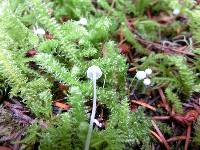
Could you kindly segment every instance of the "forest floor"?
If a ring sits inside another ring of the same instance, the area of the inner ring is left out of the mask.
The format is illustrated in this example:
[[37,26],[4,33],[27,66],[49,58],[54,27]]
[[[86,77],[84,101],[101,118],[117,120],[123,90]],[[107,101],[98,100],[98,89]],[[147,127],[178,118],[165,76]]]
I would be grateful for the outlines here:
[[[145,115],[150,119],[151,126],[149,133],[151,139],[151,150],[170,149],[178,150],[181,149],[199,149],[198,137],[200,137],[200,123],[199,119],[200,109],[200,95],[198,89],[191,90],[192,87],[198,87],[200,70],[199,51],[195,51],[199,46],[199,41],[195,39],[193,29],[190,25],[190,18],[178,9],[174,9],[169,13],[162,11],[156,13],[148,6],[144,11],[143,17],[137,17],[130,15],[126,15],[126,29],[122,28],[123,25],[118,28],[116,33],[109,38],[116,42],[119,52],[126,60],[127,69],[126,72],[126,95],[128,98],[129,109],[133,112],[137,111],[138,107],[143,107]],[[21,97],[10,97],[9,93],[11,87],[9,86],[0,91],[0,144],[0,150],[5,150],[14,149],[12,150],[27,149],[23,139],[26,134],[26,127],[28,127],[36,122],[43,128],[48,128],[48,121],[42,118],[37,118],[35,114],[21,101]],[[54,93],[51,107],[52,113],[55,116],[65,112],[70,112],[72,107],[68,101],[65,101],[66,93],[68,87],[62,83],[57,82],[53,82],[52,94]],[[97,113],[100,117],[96,119],[103,124],[99,129],[104,131],[107,127],[107,123],[109,114],[107,109],[103,105],[99,104],[97,108]],[[135,78],[138,71],[141,71],[149,68],[152,72],[145,78],[149,78],[151,83],[143,83],[143,79],[140,81]],[[33,58],[39,52],[33,48],[24,53],[25,57]],[[195,74],[195,78],[192,83],[187,85],[186,80],[191,80],[186,78],[188,74],[190,75],[191,69]],[[69,16],[59,16],[60,25],[70,19]],[[37,149],[39,143],[32,142],[30,137],[29,148]],[[53,36],[47,31],[44,36],[45,39],[53,39]],[[30,68],[37,70],[37,65],[33,62],[29,62]],[[84,103],[88,107],[89,113],[92,106],[91,101]],[[196,1],[195,5],[192,6],[191,10],[199,6],[200,1]],[[96,6],[100,12],[104,9]],[[108,3],[114,6],[113,0]],[[180,61],[175,56],[181,56]],[[154,54],[159,54],[157,55],[154,60]],[[142,89],[137,87],[142,85]],[[102,122],[100,118],[104,118]],[[165,54],[168,57],[164,58]],[[24,142],[19,142],[21,139]]]

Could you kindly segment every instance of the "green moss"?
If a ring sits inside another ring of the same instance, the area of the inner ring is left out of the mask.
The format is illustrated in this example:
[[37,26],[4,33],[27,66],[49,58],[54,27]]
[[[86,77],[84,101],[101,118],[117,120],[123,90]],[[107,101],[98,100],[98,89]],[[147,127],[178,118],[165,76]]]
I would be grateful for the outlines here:
[[[137,55],[143,57],[134,62],[138,69],[152,68],[154,72],[151,76],[153,89],[157,89],[160,85],[167,87],[166,94],[173,107],[175,107],[177,112],[182,112],[181,104],[184,100],[188,100],[194,91],[199,92],[200,81],[198,77],[199,72],[198,43],[194,50],[197,55],[190,59],[193,61],[190,64],[183,56],[151,53],[139,43],[127,22],[126,16],[137,17],[133,24],[135,32],[138,32],[140,36],[149,41],[159,41],[160,28],[165,37],[169,37],[167,32],[174,36],[176,35],[176,28],[182,25],[177,21],[170,25],[168,30],[155,21],[149,20],[146,15],[147,9],[151,8],[154,13],[161,10],[167,13],[177,7],[181,8],[181,13],[188,16],[189,22],[185,26],[186,32],[191,31],[196,42],[199,42],[199,13],[198,6],[195,10],[190,11],[191,3],[186,1],[182,5],[174,1],[162,0],[166,6],[165,9],[160,1],[138,0],[134,2],[131,0],[115,0],[111,3],[104,1],[93,2],[89,0],[70,0],[66,2],[61,0],[50,1],[48,0],[33,0],[29,1],[25,0],[9,0],[0,18],[0,80],[2,89],[5,85],[11,87],[11,91],[9,96],[19,96],[33,114],[38,118],[45,120],[49,126],[45,129],[41,129],[40,125],[34,124],[28,129],[23,142],[28,145],[36,142],[40,143],[40,149],[83,149],[88,127],[88,120],[85,103],[92,99],[92,84],[86,77],[85,73],[88,67],[92,65],[98,65],[102,69],[103,75],[97,82],[98,89],[97,93],[98,97],[98,103],[106,107],[110,113],[107,117],[108,127],[102,131],[95,128],[92,136],[91,149],[130,149],[139,144],[144,149],[148,149],[150,140],[149,131],[151,127],[149,118],[144,114],[144,110],[140,108],[135,112],[130,111],[125,87],[127,70],[126,58],[121,54],[116,41],[119,30],[124,36],[124,40],[131,45],[131,50],[135,50]],[[52,103],[54,95],[51,90],[54,83],[59,82],[64,84],[70,89],[66,91],[66,99],[71,106],[70,111],[56,116],[52,114]],[[51,34],[53,39],[35,35],[32,30],[38,26]],[[83,17],[87,18],[88,22],[86,26],[79,25],[75,22]],[[37,55],[30,57],[25,56],[26,52],[32,48],[36,49]],[[62,16],[66,16],[70,19],[61,25],[60,20]],[[29,68],[29,62],[36,63],[35,67]],[[196,140],[199,134],[197,129]],[[3,8],[2,0],[0,4]]]

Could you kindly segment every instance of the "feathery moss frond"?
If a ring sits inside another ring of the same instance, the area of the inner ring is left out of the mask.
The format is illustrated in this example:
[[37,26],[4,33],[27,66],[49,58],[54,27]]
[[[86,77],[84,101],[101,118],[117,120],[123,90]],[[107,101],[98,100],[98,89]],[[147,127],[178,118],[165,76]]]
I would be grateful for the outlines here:
[[56,79],[61,81],[68,85],[77,85],[77,81],[74,79],[73,78],[69,71],[69,70],[64,67],[54,58],[53,57],[52,55],[43,53],[39,53],[41,54],[36,55],[35,60],[40,66],[48,72],[52,74]]
[[168,88],[165,90],[166,95],[168,99],[168,100],[172,106],[174,109],[175,107],[175,111],[179,113],[182,113],[183,111],[182,105],[181,101],[175,93],[173,93],[172,89]]
[[16,66],[15,62],[13,62],[12,53],[5,49],[1,49],[0,54],[0,62],[1,66],[0,64],[1,71],[0,71],[2,75],[5,79],[9,79],[7,80],[9,84],[13,87],[12,92],[11,90],[12,95],[17,95],[17,93],[21,91],[18,90],[20,89],[25,85],[27,81],[26,76],[25,76],[22,74],[20,69]]

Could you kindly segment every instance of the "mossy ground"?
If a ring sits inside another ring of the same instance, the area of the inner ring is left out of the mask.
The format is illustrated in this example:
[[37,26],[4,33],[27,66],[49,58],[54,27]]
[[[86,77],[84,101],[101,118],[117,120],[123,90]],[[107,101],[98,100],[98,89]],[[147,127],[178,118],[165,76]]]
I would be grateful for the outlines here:
[[[0,0],[0,102],[0,145],[11,148],[15,150],[22,149],[61,150],[84,149],[92,105],[92,84],[86,76],[86,69],[92,65],[97,65],[102,69],[103,75],[97,82],[97,112],[95,118],[103,125],[99,128],[95,123],[90,146],[90,149],[98,150],[147,149],[199,149],[200,143],[200,121],[199,117],[200,111],[199,95],[200,89],[200,56],[200,1],[194,0],[90,0]],[[143,80],[138,80],[135,75],[139,71],[143,71],[149,68],[153,71],[148,77],[151,81],[151,85],[144,85]],[[80,24],[80,18],[86,18],[87,24]],[[36,29],[40,29],[40,33],[36,33]]]

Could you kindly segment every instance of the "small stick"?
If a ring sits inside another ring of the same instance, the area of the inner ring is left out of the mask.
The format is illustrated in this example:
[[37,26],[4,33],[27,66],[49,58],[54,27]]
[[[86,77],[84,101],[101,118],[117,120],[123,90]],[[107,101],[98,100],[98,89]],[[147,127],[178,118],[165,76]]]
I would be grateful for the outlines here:
[[170,150],[170,147],[165,138],[156,124],[153,120],[151,120],[152,124],[157,132],[160,138],[162,139],[163,143],[167,150]]
[[187,129],[186,136],[186,140],[184,148],[184,150],[188,150],[189,141],[191,132],[191,125],[189,125]]
[[173,142],[179,140],[185,140],[186,138],[186,136],[177,136],[167,139],[167,142]]
[[154,135],[159,141],[161,143],[163,143],[162,139],[161,139],[157,133],[153,131],[150,131],[150,133]]
[[130,101],[136,104],[141,105],[154,111],[156,111],[156,108],[146,103],[141,101],[132,100]]
[[176,52],[177,53],[191,56],[195,56],[195,54],[191,53],[192,52],[182,51],[169,47],[163,46],[161,44],[150,42],[152,41],[147,41],[141,38],[137,37],[135,38],[142,44],[150,48],[155,48],[153,49],[161,50],[168,53],[172,52]]
[[129,72],[133,72],[138,68],[136,67],[131,67],[133,68],[129,68],[128,70]]
[[153,116],[152,119],[155,120],[166,120],[170,119],[170,116]]
[[[180,149],[180,145],[183,140],[181,139],[180,138],[177,142],[175,150],[179,150]],[[185,135],[186,131],[184,131],[182,135]]]
[[161,88],[157,89],[159,90],[159,93],[161,97],[161,99],[164,105],[165,109],[169,112],[171,112],[169,110],[169,106],[166,100],[166,98]]

